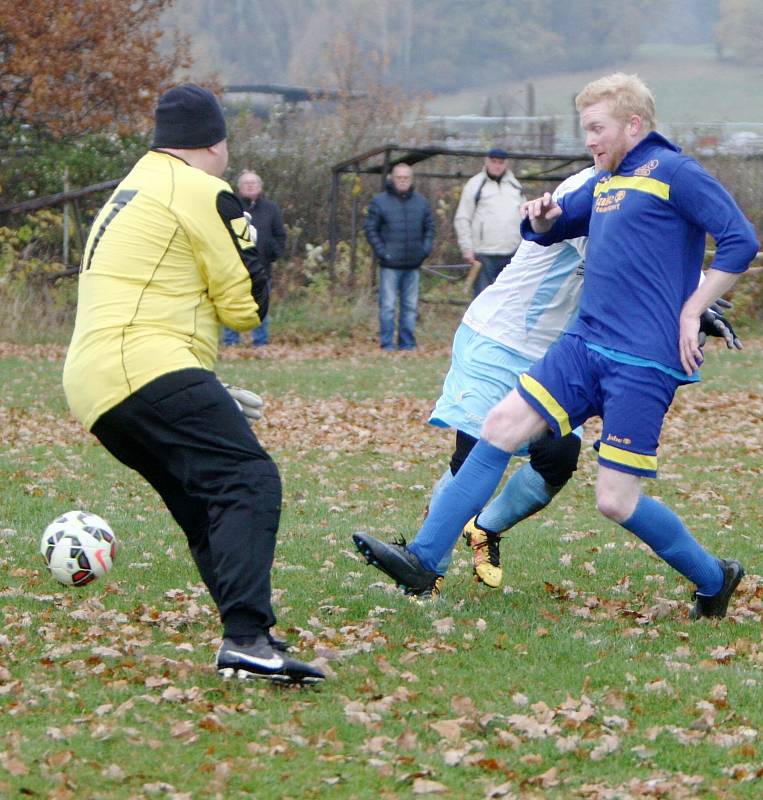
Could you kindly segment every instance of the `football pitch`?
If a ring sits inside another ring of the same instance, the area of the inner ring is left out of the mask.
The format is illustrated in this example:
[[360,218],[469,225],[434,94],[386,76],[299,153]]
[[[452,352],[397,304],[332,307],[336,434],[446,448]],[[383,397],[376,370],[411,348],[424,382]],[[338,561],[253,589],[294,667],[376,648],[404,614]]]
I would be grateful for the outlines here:
[[[260,392],[267,405],[256,432],[281,469],[285,499],[272,582],[279,632],[294,644],[297,659],[316,662],[330,677],[319,690],[222,681],[212,667],[221,629],[214,608],[193,567],[183,536],[150,488],[112,458],[68,416],[60,384],[64,349],[0,345],[0,615],[0,798],[320,798],[405,798],[427,794],[458,798],[757,798],[763,795],[763,538],[763,340],[757,338],[737,354],[711,343],[701,385],[680,389],[666,423],[659,455],[661,480],[646,482],[646,491],[672,506],[712,553],[741,560],[748,571],[724,621],[688,621],[691,587],[623,530],[599,515],[594,506],[596,420],[588,426],[579,471],[548,509],[509,532],[502,542],[504,586],[492,590],[473,582],[470,555],[460,542],[439,602],[413,603],[361,559],[349,539],[359,529],[387,539],[416,533],[433,484],[448,462],[453,436],[424,424],[449,362],[446,344],[411,355],[382,355],[372,346],[290,348],[274,344],[266,354],[226,353],[217,370],[223,379]],[[120,544],[111,574],[80,589],[66,589],[49,576],[38,550],[40,533],[57,515],[79,507],[107,518]]]

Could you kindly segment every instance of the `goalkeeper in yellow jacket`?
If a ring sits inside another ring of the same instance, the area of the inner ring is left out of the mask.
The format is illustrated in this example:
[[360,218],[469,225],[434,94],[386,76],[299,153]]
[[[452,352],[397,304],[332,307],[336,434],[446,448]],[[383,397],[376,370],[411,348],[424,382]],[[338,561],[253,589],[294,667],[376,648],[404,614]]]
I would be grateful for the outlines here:
[[221,384],[214,373],[219,324],[242,331],[257,327],[266,314],[268,302],[267,274],[258,257],[250,226],[241,204],[222,177],[228,162],[225,120],[212,92],[190,83],[165,91],[156,106],[154,144],[116,189],[92,224],[80,268],[77,317],[64,368],[63,387],[72,412],[117,459],[138,472],[156,489],[186,535],[194,560],[220,612],[224,636],[216,659],[222,676],[257,677],[284,683],[316,683],[325,676],[319,671],[286,655],[286,645],[269,635],[275,620],[271,604],[270,576],[281,507],[281,483],[277,468],[247,423],[259,416],[260,399],[251,393]]

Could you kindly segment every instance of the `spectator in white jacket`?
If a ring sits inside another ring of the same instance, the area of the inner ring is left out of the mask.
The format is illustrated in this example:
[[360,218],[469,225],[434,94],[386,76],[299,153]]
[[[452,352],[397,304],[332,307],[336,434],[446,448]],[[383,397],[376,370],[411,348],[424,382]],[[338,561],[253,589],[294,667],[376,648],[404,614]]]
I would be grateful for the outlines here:
[[473,266],[480,266],[473,284],[474,297],[494,282],[503,268],[511,259],[521,242],[520,227],[520,206],[525,200],[521,186],[509,168],[509,153],[502,149],[495,147],[488,152],[483,169],[467,181],[462,192],[454,220],[458,243],[465,261]]

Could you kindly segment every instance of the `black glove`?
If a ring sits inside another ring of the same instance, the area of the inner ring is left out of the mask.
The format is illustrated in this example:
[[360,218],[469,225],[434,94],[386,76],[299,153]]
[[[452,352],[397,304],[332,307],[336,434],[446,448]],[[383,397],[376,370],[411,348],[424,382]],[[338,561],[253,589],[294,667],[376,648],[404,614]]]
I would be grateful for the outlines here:
[[741,341],[736,335],[731,323],[724,315],[724,310],[733,307],[730,302],[720,298],[700,315],[699,346],[704,346],[707,336],[722,337],[725,341],[728,349],[744,349]]

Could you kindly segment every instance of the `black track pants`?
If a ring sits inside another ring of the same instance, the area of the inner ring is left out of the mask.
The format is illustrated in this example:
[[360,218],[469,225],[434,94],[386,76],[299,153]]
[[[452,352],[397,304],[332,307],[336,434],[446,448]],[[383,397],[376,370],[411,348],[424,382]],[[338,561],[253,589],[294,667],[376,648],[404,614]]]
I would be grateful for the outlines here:
[[251,636],[269,629],[275,622],[271,604],[270,576],[281,507],[281,484],[277,467],[255,437],[242,413],[212,372],[199,369],[185,369],[159,377],[101,416],[91,431],[118,460],[141,474],[158,492],[187,537],[189,547],[201,575],[219,609],[225,636]]

